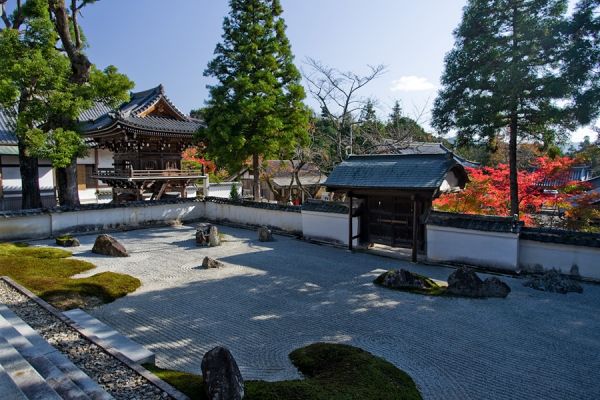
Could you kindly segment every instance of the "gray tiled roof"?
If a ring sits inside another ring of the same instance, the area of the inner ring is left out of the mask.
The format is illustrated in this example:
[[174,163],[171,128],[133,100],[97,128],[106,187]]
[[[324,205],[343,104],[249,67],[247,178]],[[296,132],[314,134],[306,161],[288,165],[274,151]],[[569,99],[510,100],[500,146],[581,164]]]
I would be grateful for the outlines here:
[[5,109],[0,108],[0,145],[16,145],[17,141],[16,137],[14,133],[15,126],[15,121],[13,117],[8,115]]
[[329,189],[358,188],[383,189],[419,189],[434,190],[440,187],[448,171],[461,165],[449,155],[441,154],[412,154],[410,155],[386,155],[352,156],[334,168],[325,184]]
[[344,214],[348,214],[348,205],[335,202],[329,202],[317,200],[310,199],[301,206],[303,211],[323,212],[328,213]]
[[577,232],[573,231],[562,230],[543,228],[528,228],[530,227],[521,229],[521,239],[550,243],[554,243],[575,245],[593,247],[600,247],[600,234],[596,233]]
[[404,155],[413,154],[452,154],[455,159],[464,166],[475,168],[481,165],[478,163],[467,160],[453,153],[453,151],[442,144],[438,142],[420,142],[400,143],[390,140],[384,140],[382,144],[376,147],[374,153],[377,154],[406,154]]
[[518,232],[524,223],[520,222],[515,223],[511,217],[481,215],[461,214],[435,211],[430,213],[426,222],[429,225],[449,227],[462,229],[486,231],[491,232]]

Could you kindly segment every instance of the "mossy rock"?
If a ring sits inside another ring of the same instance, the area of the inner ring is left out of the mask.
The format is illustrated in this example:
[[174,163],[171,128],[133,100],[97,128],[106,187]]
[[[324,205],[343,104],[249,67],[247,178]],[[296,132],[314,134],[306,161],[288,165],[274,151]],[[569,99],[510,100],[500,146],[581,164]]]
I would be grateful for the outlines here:
[[55,238],[55,241],[58,246],[65,247],[75,247],[80,246],[80,243],[78,239],[70,235],[63,235]]
[[389,289],[403,291],[420,294],[431,295],[441,295],[445,294],[446,288],[434,280],[426,276],[402,269],[400,270],[390,270],[383,273],[376,278],[373,282],[375,284]]

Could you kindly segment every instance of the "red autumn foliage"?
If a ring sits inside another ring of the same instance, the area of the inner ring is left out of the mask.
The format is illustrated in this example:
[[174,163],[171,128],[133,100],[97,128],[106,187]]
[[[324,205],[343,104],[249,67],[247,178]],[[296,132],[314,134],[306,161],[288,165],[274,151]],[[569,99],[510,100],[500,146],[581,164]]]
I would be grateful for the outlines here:
[[187,168],[198,169],[202,166],[206,167],[205,168],[205,173],[213,173],[216,169],[215,163],[202,157],[198,156],[198,148],[190,147],[182,152],[182,158]]
[[[577,160],[567,157],[560,157],[553,159],[546,157],[541,157],[536,159],[530,171],[519,171],[518,175],[520,219],[527,225],[534,225],[531,214],[539,212],[543,206],[566,209],[573,214],[581,214],[583,211],[576,211],[581,205],[574,206],[572,199],[583,196],[583,192],[587,189],[586,184],[578,181],[569,181],[570,168],[575,164]],[[510,193],[509,168],[507,164],[499,164],[497,168],[484,167],[480,168],[467,168],[470,180],[465,189],[460,192],[443,195],[434,202],[434,206],[441,210],[460,213],[509,216],[510,210]]]

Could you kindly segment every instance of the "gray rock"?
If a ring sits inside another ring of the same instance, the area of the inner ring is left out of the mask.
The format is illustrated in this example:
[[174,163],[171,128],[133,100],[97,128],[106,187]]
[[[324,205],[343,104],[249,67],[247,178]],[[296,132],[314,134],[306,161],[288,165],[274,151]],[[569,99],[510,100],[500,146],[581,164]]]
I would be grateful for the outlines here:
[[225,266],[223,263],[217,260],[213,259],[209,257],[205,257],[203,260],[202,264],[202,268],[207,269],[221,268]]
[[219,346],[214,348],[205,354],[201,363],[201,367],[205,390],[209,400],[241,400],[244,396],[244,382],[236,362],[229,350],[224,347]]
[[503,298],[507,297],[511,290],[509,286],[506,283],[495,277],[491,277],[493,278],[488,278],[483,281],[483,297],[498,297]]
[[401,269],[399,270],[391,270],[386,272],[378,277],[375,282],[389,288],[396,289],[405,289],[410,288],[427,290],[432,288],[432,285],[427,281],[419,276],[407,270]]
[[219,246],[221,245],[221,241],[217,227],[213,225],[213,226],[210,227],[209,232],[209,246],[212,247]]
[[448,278],[448,287],[445,293],[458,296],[478,298],[495,297],[506,297],[510,292],[510,287],[499,279],[494,277],[482,281],[472,269],[465,267],[461,267],[454,271]]
[[210,229],[213,225],[209,223],[200,223],[196,228],[196,244],[202,246],[208,246],[209,244],[209,239]]
[[268,242],[273,240],[272,233],[272,231],[266,226],[260,226],[258,230],[258,237],[259,241],[264,242]]
[[546,272],[542,275],[531,279],[525,282],[523,285],[537,290],[560,293],[565,294],[569,292],[582,293],[584,288],[579,283],[564,275],[558,270],[553,269]]
[[102,234],[97,237],[92,250],[93,253],[111,256],[116,257],[127,257],[129,256],[124,246],[111,236],[106,234]]
[[579,268],[577,264],[573,264],[570,270],[570,275],[571,275],[575,277],[580,277],[580,275]]

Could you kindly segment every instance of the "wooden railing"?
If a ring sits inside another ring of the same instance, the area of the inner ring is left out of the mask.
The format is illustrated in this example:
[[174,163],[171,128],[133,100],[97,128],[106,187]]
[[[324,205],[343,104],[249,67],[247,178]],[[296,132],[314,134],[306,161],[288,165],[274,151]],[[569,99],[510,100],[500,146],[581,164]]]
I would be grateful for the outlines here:
[[115,169],[99,168],[95,176],[99,178],[133,178],[131,179],[139,178],[143,179],[144,178],[171,177],[175,178],[178,177],[202,177],[203,175],[200,171],[168,169],[166,170],[145,170],[123,169]]

